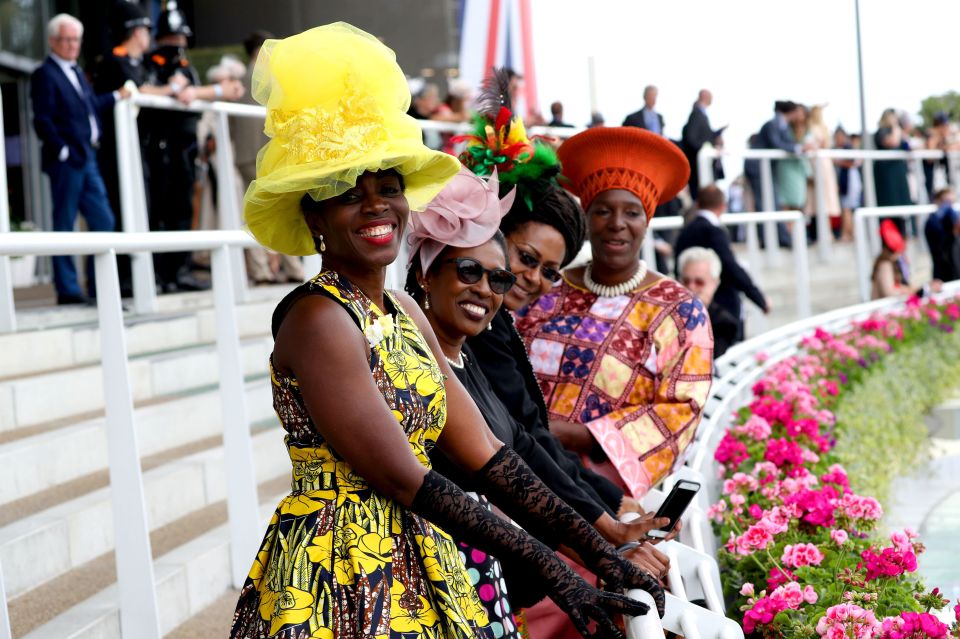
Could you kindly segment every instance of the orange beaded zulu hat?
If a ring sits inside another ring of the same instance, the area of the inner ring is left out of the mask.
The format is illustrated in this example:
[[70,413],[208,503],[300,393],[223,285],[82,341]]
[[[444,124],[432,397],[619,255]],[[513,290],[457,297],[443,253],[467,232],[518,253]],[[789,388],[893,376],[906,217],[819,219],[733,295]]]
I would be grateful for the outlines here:
[[587,210],[595,197],[602,192],[615,189],[629,190],[641,200],[648,220],[652,217],[657,206],[674,198],[688,181],[690,173],[688,161],[678,147],[662,136],[634,127],[599,127],[586,130],[571,137],[560,146],[558,154],[562,168],[561,184],[580,199],[583,209]]

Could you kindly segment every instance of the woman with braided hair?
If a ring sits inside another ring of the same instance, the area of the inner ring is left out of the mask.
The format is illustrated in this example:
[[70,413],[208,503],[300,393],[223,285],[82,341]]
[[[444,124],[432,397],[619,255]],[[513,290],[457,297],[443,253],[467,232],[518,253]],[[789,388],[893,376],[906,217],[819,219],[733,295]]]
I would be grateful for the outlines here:
[[[240,595],[230,636],[236,639],[342,639],[362,637],[389,639],[493,639],[494,633],[449,533],[491,555],[522,565],[586,636],[621,638],[610,615],[645,615],[647,606],[615,592],[627,588],[647,588],[662,615],[665,597],[654,579],[619,556],[578,514],[558,500],[514,453],[493,436],[477,408],[455,376],[426,318],[410,296],[384,290],[386,268],[397,258],[410,211],[423,208],[460,170],[456,158],[424,148],[421,129],[405,112],[410,100],[405,80],[392,52],[371,35],[339,22],[264,44],[254,72],[254,97],[267,107],[266,131],[272,138],[258,156],[257,177],[245,196],[244,215],[250,231],[264,246],[293,256],[322,252],[323,271],[281,301],[273,316],[275,344],[270,363],[274,405],[284,430],[292,467],[292,492],[278,504]],[[427,453],[436,446],[473,479],[494,504],[529,527],[543,542],[492,513],[431,467]],[[614,592],[603,592],[583,581],[558,559],[546,543],[571,546]]]

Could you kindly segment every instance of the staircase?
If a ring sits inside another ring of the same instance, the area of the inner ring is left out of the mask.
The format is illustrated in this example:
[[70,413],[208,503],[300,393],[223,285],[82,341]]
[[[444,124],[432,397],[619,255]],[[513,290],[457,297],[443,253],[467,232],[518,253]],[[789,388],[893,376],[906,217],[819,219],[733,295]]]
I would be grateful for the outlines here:
[[[114,523],[108,477],[103,395],[95,309],[73,308],[24,311],[18,315],[21,332],[0,336],[0,510],[0,556],[14,637],[120,637],[114,554]],[[136,418],[163,630],[167,634],[218,600],[223,617],[209,626],[225,636],[232,612],[226,594],[230,588],[229,539],[226,529],[225,476],[212,302],[208,292],[160,297],[160,313],[148,318],[128,318],[127,334]],[[269,331],[272,310],[290,286],[254,288],[250,300],[236,308],[264,528],[278,500],[289,491],[289,463],[271,403],[267,361],[273,344]],[[196,636],[188,622],[175,636]]]
[[[88,308],[34,308],[18,313],[19,333],[0,336],[0,555],[15,638],[115,638],[121,636],[113,548],[113,514],[110,499],[96,310]],[[225,500],[225,475],[212,298],[208,292],[160,296],[157,316],[127,318],[127,339],[136,417],[163,633],[176,638],[226,635],[237,593],[232,591]],[[272,346],[270,319],[275,305],[291,286],[252,288],[249,300],[237,308],[263,528],[279,499],[289,491],[289,463],[271,403],[267,362]],[[810,250],[812,303],[816,313],[858,302],[852,245],[835,245],[833,262],[822,265]],[[752,335],[795,319],[792,262],[786,252],[781,269],[754,268],[756,279],[775,307],[771,315],[748,314],[748,332]],[[913,282],[923,283],[930,272],[924,245],[914,243]]]

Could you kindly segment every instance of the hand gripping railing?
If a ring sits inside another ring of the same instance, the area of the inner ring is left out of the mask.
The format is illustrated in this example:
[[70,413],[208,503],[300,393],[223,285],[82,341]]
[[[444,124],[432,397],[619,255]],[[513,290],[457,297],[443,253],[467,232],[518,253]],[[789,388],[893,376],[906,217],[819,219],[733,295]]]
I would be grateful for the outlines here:
[[[236,302],[230,251],[254,245],[255,241],[242,231],[189,231],[185,232],[123,233],[12,233],[0,235],[0,256],[77,254],[94,256],[110,480],[113,512],[117,574],[122,636],[149,639],[160,639],[160,623],[139,450],[136,434],[127,348],[116,261],[117,254],[210,250],[216,327],[229,520],[232,580],[235,587],[241,586],[259,543],[263,523],[259,515],[238,329],[235,313]],[[6,621],[5,598],[0,609],[0,622]]]
[[[793,254],[796,286],[797,315],[801,318],[809,316],[811,312],[810,279],[804,215],[798,211],[767,211],[751,213],[726,213],[720,219],[723,226],[744,226],[755,229],[757,225],[767,223],[787,222],[792,223]],[[682,228],[684,221],[681,216],[669,216],[651,218],[647,235],[641,250],[644,258],[649,264],[656,264],[653,234],[648,231],[676,229]],[[759,251],[755,244],[752,248],[748,242],[748,257],[750,269],[756,272],[760,267]],[[775,243],[773,249],[779,251]]]

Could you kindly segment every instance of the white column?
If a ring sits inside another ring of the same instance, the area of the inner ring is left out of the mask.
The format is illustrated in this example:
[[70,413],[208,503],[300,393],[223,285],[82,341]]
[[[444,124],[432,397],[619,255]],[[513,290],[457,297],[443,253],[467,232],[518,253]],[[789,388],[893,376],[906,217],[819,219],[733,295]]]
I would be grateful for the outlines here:
[[711,147],[707,149],[704,145],[699,151],[697,156],[698,168],[698,185],[701,189],[713,183],[715,180],[713,169],[713,161],[716,156],[715,150]]
[[[116,103],[114,110],[119,184],[121,207],[120,215],[124,232],[149,232],[149,226],[142,160],[140,149],[140,143],[135,111],[130,100],[121,100]],[[135,311],[140,314],[155,313],[157,308],[156,289],[152,253],[136,253],[131,255],[131,272]]]
[[[217,145],[216,150],[216,168],[218,184],[218,199],[217,206],[221,228],[231,230],[242,229],[243,225],[240,202],[237,197],[237,173],[229,130],[228,114],[219,110],[216,114],[215,136]],[[232,266],[231,270],[234,277],[234,285],[238,299],[245,301],[248,297],[247,277],[243,249],[239,248],[230,249]]]
[[[13,285],[10,267],[10,256],[0,256],[0,333],[6,332],[11,333],[16,331],[16,318],[13,294]],[[6,172],[5,145],[0,144],[0,233],[7,233],[11,232]],[[0,141],[5,139],[2,118],[0,118]],[[5,615],[5,600],[0,609],[0,615]],[[0,97],[0,113],[2,113],[2,97]]]
[[[824,179],[824,172],[818,152],[814,152],[812,160],[814,164],[815,193],[817,241],[818,256],[821,262],[830,262],[832,255],[832,232],[830,226],[829,213],[826,209],[826,195]],[[796,240],[797,234],[794,232],[794,249],[797,249]],[[804,236],[804,246],[807,241]]]
[[321,258],[322,257],[318,254],[303,256],[304,273],[306,280],[309,280],[319,273],[322,267]]
[[224,246],[212,250],[211,259],[219,367],[220,392],[224,430],[223,434],[227,480],[227,499],[229,519],[232,579],[234,588],[241,587],[257,552],[264,526],[258,513],[258,498],[250,432],[250,425],[247,411],[240,341],[236,318],[234,288],[231,271],[233,259],[229,248]]
[[796,299],[798,319],[804,319],[812,315],[811,303],[810,280],[805,230],[800,220],[794,222],[792,234],[796,292]]
[[865,158],[861,167],[861,173],[863,178],[864,198],[864,207],[868,208],[877,206],[873,160],[869,158]]
[[161,637],[158,605],[154,584],[154,574],[149,529],[135,425],[124,327],[115,251],[94,256],[102,362],[111,498],[113,511],[117,578],[121,612],[121,634],[126,637],[157,639]]
[[6,592],[5,592],[2,568],[0,566],[0,639],[12,639],[12,633],[8,610]]
[[854,237],[858,286],[861,302],[869,301],[871,292],[870,288],[869,273],[870,268],[868,248],[869,242],[867,235],[867,226],[865,217],[858,209],[854,214]]
[[[771,159],[765,157],[760,159],[761,179],[761,188],[764,211],[776,211]],[[766,250],[767,265],[771,267],[779,267],[781,263],[777,227],[775,222],[765,222],[763,226]]]

